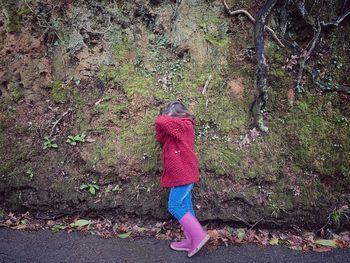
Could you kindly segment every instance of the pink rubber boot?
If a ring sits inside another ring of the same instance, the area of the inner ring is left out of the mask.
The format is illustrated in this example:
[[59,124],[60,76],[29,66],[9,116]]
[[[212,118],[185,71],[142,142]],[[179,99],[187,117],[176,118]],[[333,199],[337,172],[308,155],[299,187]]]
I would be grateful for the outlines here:
[[178,242],[172,242],[170,245],[170,246],[173,250],[180,251],[189,251],[191,247],[191,241],[190,236],[186,233],[188,232],[184,231],[185,239],[182,240]]
[[210,237],[202,227],[196,218],[189,212],[188,212],[181,218],[180,223],[189,236],[191,240],[191,244],[190,248],[188,252],[188,257],[191,257],[197,253],[205,244],[209,239]]

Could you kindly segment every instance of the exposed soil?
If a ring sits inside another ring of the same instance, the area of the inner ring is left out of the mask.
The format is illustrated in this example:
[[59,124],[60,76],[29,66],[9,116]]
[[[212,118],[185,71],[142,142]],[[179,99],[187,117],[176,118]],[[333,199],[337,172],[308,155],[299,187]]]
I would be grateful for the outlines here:
[[[0,15],[0,116],[0,214],[10,211],[30,211],[38,216],[55,217],[61,215],[127,215],[140,218],[169,219],[170,215],[166,212],[167,191],[158,187],[161,170],[160,146],[154,140],[153,121],[161,106],[170,100],[182,99],[196,115],[196,149],[200,162],[201,181],[194,191],[194,200],[198,216],[202,221],[239,222],[249,226],[256,224],[279,228],[296,227],[315,229],[326,225],[347,228],[350,198],[350,108],[348,94],[320,92],[305,72],[304,82],[307,90],[304,94],[293,93],[293,79],[298,68],[292,57],[300,54],[300,50],[289,47],[281,50],[270,38],[266,39],[266,51],[270,68],[269,102],[264,115],[271,132],[264,136],[251,127],[249,109],[255,94],[255,69],[252,26],[245,17],[227,17],[220,1],[183,0],[177,11],[176,20],[171,20],[175,6],[174,1],[136,1],[132,3],[121,1],[29,1],[12,5],[11,10],[5,4]],[[310,65],[319,67],[324,77],[345,85],[349,83],[349,35],[350,22],[348,18],[341,25],[326,32],[310,61]],[[306,46],[309,39],[298,37],[298,27],[308,27],[294,21],[284,38]],[[86,135],[85,142],[67,143],[68,136]],[[256,1],[245,1],[244,5],[252,12],[258,9]],[[278,27],[278,10],[269,19]],[[18,28],[12,26],[18,20]]]

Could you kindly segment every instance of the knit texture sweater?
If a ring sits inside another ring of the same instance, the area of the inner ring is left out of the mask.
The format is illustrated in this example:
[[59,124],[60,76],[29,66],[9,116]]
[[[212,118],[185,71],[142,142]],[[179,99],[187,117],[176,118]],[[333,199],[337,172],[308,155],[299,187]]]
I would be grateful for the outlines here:
[[161,187],[172,187],[189,184],[199,181],[198,162],[194,149],[194,121],[190,118],[181,118],[164,115],[159,115],[155,121],[155,126],[156,140],[162,144],[163,144],[163,172],[161,178]]

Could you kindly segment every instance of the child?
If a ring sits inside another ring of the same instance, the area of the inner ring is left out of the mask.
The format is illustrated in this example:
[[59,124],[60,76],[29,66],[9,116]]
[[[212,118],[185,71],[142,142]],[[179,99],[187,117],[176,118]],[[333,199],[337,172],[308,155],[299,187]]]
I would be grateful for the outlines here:
[[199,181],[198,166],[198,161],[194,151],[194,120],[191,114],[181,102],[177,101],[170,103],[165,107],[160,110],[160,115],[156,118],[155,122],[156,140],[163,144],[163,173],[161,179],[161,187],[170,188],[170,193],[168,205],[168,210],[180,223],[183,227],[186,239],[179,242],[172,242],[170,246],[173,249],[179,251],[188,251],[188,257],[191,257],[199,251],[209,239],[209,235],[205,232],[196,218],[192,204],[192,195],[191,193],[194,183]]

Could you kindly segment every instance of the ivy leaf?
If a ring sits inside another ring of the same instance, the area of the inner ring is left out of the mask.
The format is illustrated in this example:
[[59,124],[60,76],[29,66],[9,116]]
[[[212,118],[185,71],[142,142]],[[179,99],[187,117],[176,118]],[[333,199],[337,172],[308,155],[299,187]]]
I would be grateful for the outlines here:
[[118,237],[123,239],[128,238],[131,234],[132,233],[130,230],[129,232],[121,234],[118,235]]

